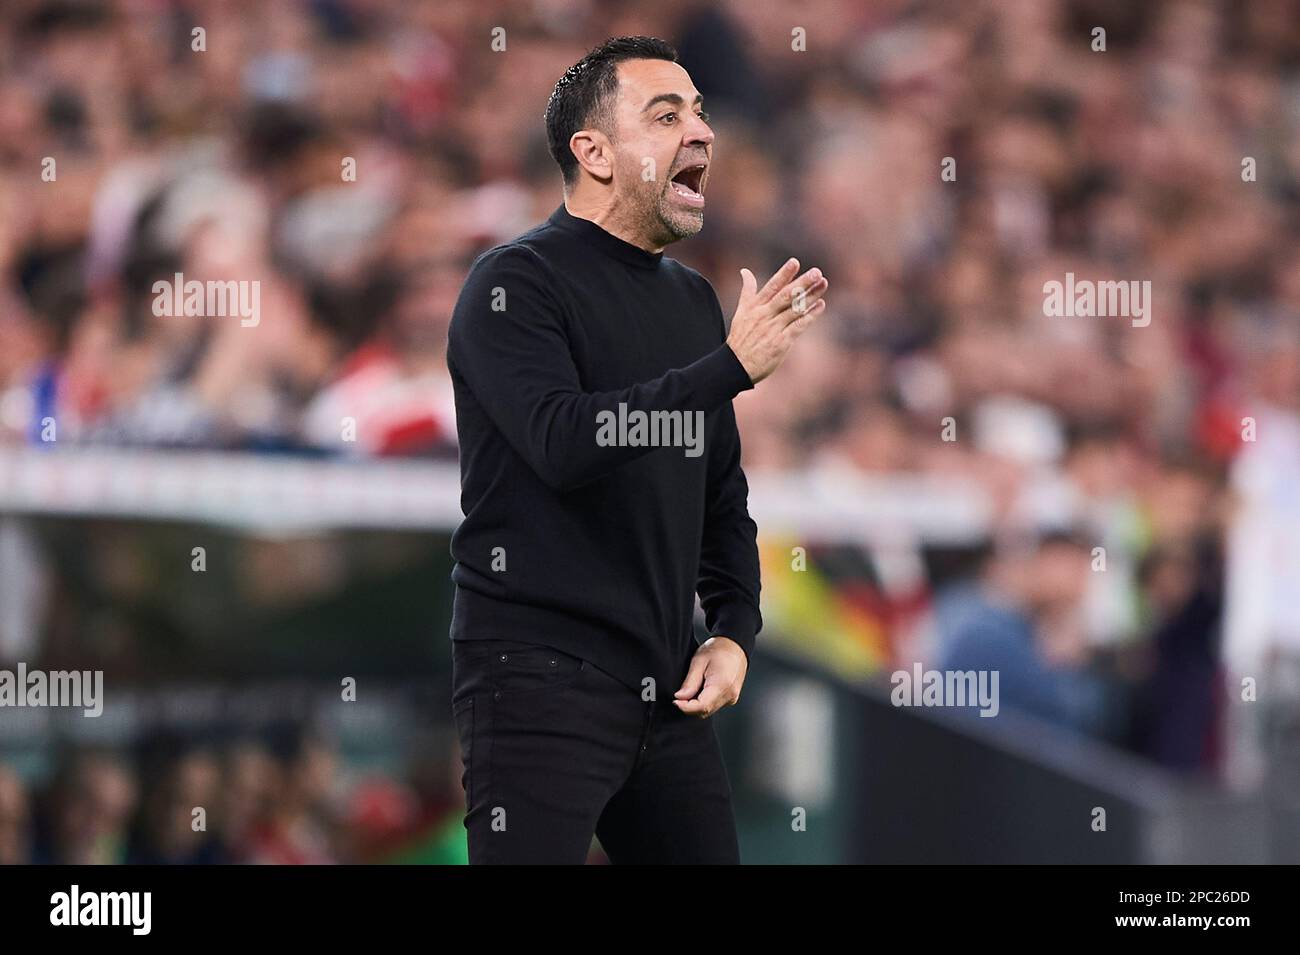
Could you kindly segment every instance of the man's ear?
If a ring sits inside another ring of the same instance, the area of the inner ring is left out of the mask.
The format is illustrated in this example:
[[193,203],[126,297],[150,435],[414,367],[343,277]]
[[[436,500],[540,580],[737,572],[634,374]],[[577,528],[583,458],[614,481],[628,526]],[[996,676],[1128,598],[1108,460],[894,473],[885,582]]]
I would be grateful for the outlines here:
[[581,166],[596,179],[606,182],[612,180],[613,168],[613,150],[607,136],[598,130],[584,129],[573,133],[568,145]]

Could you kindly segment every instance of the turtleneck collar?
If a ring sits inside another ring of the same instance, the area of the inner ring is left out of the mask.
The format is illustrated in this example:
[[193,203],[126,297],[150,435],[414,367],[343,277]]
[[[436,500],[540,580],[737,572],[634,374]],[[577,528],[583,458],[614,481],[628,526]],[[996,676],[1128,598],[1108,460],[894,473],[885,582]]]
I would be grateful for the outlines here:
[[609,255],[632,266],[650,270],[657,268],[663,256],[662,252],[652,253],[615,236],[593,221],[572,215],[562,203],[549,218],[550,223],[575,235]]

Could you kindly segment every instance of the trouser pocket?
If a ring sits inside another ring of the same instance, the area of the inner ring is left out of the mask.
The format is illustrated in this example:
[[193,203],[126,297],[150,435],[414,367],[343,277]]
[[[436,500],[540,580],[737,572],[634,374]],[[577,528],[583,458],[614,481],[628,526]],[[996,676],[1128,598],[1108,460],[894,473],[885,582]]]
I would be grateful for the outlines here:
[[465,792],[467,809],[473,805],[474,757],[475,700],[472,695],[464,698],[453,705],[452,714],[460,746],[463,767],[461,781]]
[[514,698],[564,689],[576,683],[589,666],[582,658],[546,646],[520,642],[494,641],[480,641],[486,645],[477,651],[487,653],[488,680],[495,700],[507,696]]

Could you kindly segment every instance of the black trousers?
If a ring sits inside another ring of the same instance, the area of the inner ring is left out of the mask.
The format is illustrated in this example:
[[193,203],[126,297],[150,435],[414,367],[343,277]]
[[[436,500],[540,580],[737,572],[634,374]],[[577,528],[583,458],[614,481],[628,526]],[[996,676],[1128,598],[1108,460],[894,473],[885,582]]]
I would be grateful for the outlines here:
[[467,801],[466,825],[470,864],[583,864],[594,833],[614,864],[737,864],[739,857],[730,787],[711,720],[681,714],[670,701],[677,687],[659,688],[657,701],[643,701],[641,694],[582,659],[536,644],[491,640],[453,640],[453,711],[465,767],[462,779]]

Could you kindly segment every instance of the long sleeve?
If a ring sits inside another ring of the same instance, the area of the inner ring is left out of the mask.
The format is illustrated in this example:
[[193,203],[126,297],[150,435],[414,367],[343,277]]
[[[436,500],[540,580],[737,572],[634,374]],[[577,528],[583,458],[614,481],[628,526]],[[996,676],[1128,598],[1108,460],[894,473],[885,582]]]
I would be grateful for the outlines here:
[[596,439],[601,412],[617,413],[620,403],[631,411],[715,411],[752,384],[742,365],[725,343],[686,367],[671,370],[660,377],[616,391],[584,393],[570,347],[563,311],[556,298],[556,283],[541,258],[523,246],[504,246],[484,254],[476,261],[457,304],[449,330],[449,362],[509,444],[550,488],[563,491],[579,487],[655,449],[645,446],[601,446]]
[[[750,656],[762,623],[759,607],[760,569],[756,539],[757,527],[747,511],[748,486],[741,464],[740,438],[733,409],[729,401],[721,411],[709,458],[707,497],[697,589],[709,636],[722,635],[734,640]],[[723,316],[713,297],[720,323]]]

